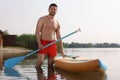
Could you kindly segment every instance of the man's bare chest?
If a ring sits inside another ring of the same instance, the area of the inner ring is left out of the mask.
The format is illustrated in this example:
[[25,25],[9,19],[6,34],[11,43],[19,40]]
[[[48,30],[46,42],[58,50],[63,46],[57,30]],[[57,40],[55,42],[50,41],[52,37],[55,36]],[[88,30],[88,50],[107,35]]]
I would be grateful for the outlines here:
[[44,21],[43,27],[47,29],[49,29],[56,30],[58,25],[56,21],[46,21],[45,23]]

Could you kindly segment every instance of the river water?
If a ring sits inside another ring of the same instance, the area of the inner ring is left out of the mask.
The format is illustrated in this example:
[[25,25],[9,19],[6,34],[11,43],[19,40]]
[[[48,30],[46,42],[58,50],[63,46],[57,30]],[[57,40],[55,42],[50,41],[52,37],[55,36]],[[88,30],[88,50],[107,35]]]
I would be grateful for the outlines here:
[[[71,74],[60,70],[56,70],[56,80],[120,80],[120,68],[119,70],[120,66],[120,62],[119,64],[120,58],[120,48],[66,48],[64,49],[65,53],[65,54],[70,55],[85,57],[89,58],[93,58],[97,59],[95,58],[102,60],[105,64],[106,62],[106,64],[108,68],[104,73],[86,73],[76,74],[78,75],[74,74]],[[12,69],[7,69],[7,70],[5,69],[0,71],[0,80],[37,80],[37,78],[36,71],[34,67],[36,60],[34,59],[28,59],[30,60],[25,60],[14,68]],[[47,76],[47,66],[46,64],[47,60],[45,60],[43,66],[42,66],[45,76]]]

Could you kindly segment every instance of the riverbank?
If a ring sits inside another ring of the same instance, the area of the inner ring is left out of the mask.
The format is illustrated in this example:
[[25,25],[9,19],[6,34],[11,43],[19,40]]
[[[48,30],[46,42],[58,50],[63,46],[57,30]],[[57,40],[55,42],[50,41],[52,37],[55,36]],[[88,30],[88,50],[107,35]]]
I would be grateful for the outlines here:
[[0,48],[0,53],[4,53],[2,54],[7,53],[11,53],[24,52],[28,52],[32,50],[20,47],[2,47],[4,48]]
[[19,56],[24,55],[31,51],[32,51],[32,50],[20,47],[3,47],[5,48],[0,48],[0,54],[4,55],[3,56],[3,60],[5,60],[9,58]]
[[14,57],[21,56],[26,54],[31,51],[32,51],[32,50],[20,47],[3,47],[5,48],[0,48],[0,69],[4,68],[3,67],[3,64],[4,60]]

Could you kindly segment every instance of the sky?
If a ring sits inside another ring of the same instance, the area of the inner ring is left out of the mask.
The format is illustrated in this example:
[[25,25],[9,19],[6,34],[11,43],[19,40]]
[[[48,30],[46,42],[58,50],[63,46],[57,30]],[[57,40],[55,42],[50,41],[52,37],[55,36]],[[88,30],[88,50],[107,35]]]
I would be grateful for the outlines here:
[[70,42],[87,43],[102,43],[106,42],[111,43],[120,43],[120,19],[120,0],[0,0],[0,30],[4,31],[7,30],[8,30],[9,34],[13,35],[30,34],[35,34],[36,25],[38,20],[41,16],[48,15],[48,8],[51,3],[56,3],[58,6],[58,11],[55,17],[56,20],[58,20],[61,26],[61,36],[64,36],[78,29],[79,27],[81,30],[81,32],[75,34],[70,36],[63,40],[63,42],[72,43]]

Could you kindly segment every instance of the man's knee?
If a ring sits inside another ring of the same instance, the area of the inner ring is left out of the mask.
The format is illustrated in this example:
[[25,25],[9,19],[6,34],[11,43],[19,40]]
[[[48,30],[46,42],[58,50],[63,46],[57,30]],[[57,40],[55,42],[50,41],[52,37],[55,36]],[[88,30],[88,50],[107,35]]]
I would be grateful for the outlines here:
[[53,67],[54,61],[53,59],[49,59],[48,63],[48,67]]
[[53,64],[55,63],[51,62],[53,63],[48,63],[48,68],[53,68]]
[[37,69],[41,68],[41,67],[43,63],[44,62],[40,62],[40,63],[35,65],[36,70]]

